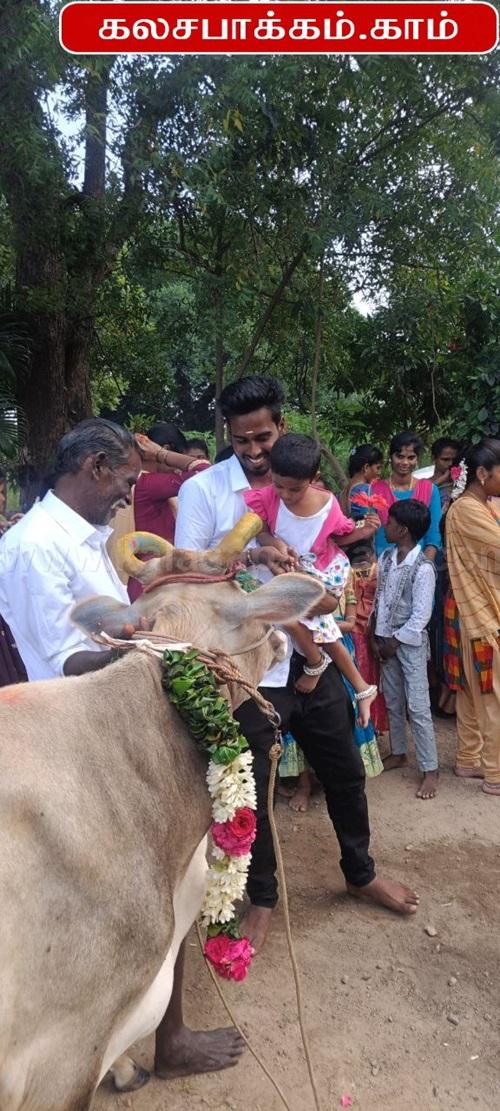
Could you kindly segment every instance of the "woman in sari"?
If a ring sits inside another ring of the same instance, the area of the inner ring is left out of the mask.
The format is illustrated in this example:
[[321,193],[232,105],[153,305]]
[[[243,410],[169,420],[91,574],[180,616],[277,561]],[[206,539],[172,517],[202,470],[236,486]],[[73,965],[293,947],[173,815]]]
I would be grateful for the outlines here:
[[485,793],[500,796],[500,518],[493,499],[500,497],[500,439],[485,439],[468,450],[461,466],[456,492],[458,496],[449,509],[446,520],[446,537],[448,565],[453,597],[447,600],[446,617],[449,626],[457,631],[453,672],[456,680],[458,749],[455,772],[459,776],[483,779],[482,788]]
[[420,437],[412,431],[403,431],[392,439],[390,446],[391,475],[388,480],[379,479],[372,483],[372,493],[382,496],[387,507],[378,511],[383,525],[375,535],[375,549],[377,557],[389,546],[385,536],[384,526],[387,522],[388,510],[395,501],[407,498],[413,498],[424,503],[430,509],[431,521],[429,531],[420,543],[425,555],[434,560],[437,551],[441,548],[441,539],[439,527],[441,515],[441,502],[438,488],[428,479],[416,479],[413,473],[417,466],[424,446]]
[[[374,723],[372,717],[366,727],[362,726],[357,718],[357,706],[354,689],[346,678],[342,676],[343,681],[352,703],[355,716],[354,737],[355,742],[360,752],[367,777],[372,778],[382,773],[384,769],[378,748]],[[355,665],[359,667],[353,636],[357,618],[357,600],[354,588],[354,574],[352,568],[345,589],[334,615],[342,635],[343,643]],[[372,713],[375,701],[370,709]]]

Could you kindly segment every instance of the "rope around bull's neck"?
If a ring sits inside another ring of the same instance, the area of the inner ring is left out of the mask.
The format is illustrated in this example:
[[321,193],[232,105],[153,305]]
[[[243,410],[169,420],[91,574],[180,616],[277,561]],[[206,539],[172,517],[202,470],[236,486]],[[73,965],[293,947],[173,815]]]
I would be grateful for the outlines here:
[[[282,900],[287,942],[294,980],[299,1026],[316,1111],[321,1111],[321,1103],[310,1052],[309,1041],[305,1026],[300,975],[291,929],[287,884],[281,846],[274,816],[274,797],[276,777],[281,748],[279,740],[279,718],[273,705],[265,699],[254,685],[245,679],[229,656],[221,651],[204,651],[196,649],[200,660],[212,670],[219,683],[224,684],[234,683],[242,687],[256,703],[275,729],[277,739],[270,749],[271,770],[268,787],[267,808],[276,859],[280,891]],[[162,656],[165,647],[188,647],[175,638],[154,634],[155,644],[137,634],[129,641],[120,640],[101,634],[108,646],[135,648],[155,657]],[[288,1111],[292,1109],[279,1085],[242,1030],[208,961],[203,958],[222,1002],[231,1021],[238,1030],[248,1048],[273,1086]],[[203,955],[203,944],[199,927],[197,923],[198,938]],[[160,648],[160,639],[164,644]]]

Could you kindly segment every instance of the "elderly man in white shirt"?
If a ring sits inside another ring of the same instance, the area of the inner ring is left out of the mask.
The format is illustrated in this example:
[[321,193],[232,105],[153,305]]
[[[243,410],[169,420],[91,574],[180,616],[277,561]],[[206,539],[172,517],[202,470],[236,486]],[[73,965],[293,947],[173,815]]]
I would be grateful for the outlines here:
[[141,465],[139,452],[131,432],[97,418],[82,423],[64,437],[59,446],[53,488],[5,536],[0,546],[0,613],[11,628],[30,680],[44,679],[94,670],[108,663],[111,653],[85,637],[69,620],[70,609],[79,601],[97,594],[107,595],[128,603],[128,596],[114,569],[106,549],[106,542],[112,531],[107,524],[118,508],[127,504]]
[[[148,459],[148,447],[137,443],[131,433],[112,422],[96,418],[81,422],[61,440],[57,450],[53,478],[54,488],[10,530],[0,545],[0,612],[13,630],[30,679],[46,679],[63,675],[81,675],[109,664],[114,653],[85,638],[69,621],[69,612],[76,602],[96,594],[107,595],[127,604],[129,598],[114,569],[106,549],[110,520],[118,508],[130,504],[131,492],[141,468],[141,459]],[[157,1033],[155,1062],[158,1074],[165,1078],[226,1068],[236,1064],[245,1044],[236,1028],[194,1032],[184,1025],[182,1011],[184,949],[181,945],[175,968],[172,998]]]
[[[370,834],[363,765],[353,738],[352,711],[341,676],[333,664],[320,676],[315,692],[299,698],[293,689],[299,657],[291,657],[265,676],[260,689],[281,714],[284,728],[290,728],[324,787],[329,812],[341,849],[341,864],[349,893],[357,897],[366,897],[404,915],[415,913],[419,897],[404,885],[377,876],[369,850]],[[214,548],[246,510],[242,490],[267,486],[271,482],[269,456],[274,443],[285,429],[282,414],[284,394],[279,382],[256,375],[233,382],[221,394],[220,405],[230,433],[234,455],[187,482],[180,490],[175,538],[176,546],[188,549]],[[272,727],[256,705],[249,699],[235,713],[252,751],[257,791],[257,836],[254,843],[247,887],[250,903],[240,927],[258,951],[262,947],[277,900],[276,865],[267,812],[267,790],[270,768],[269,751],[274,739]],[[258,564],[254,571],[261,580],[287,550],[282,541],[272,541],[283,550],[259,548],[256,544],[247,549],[248,563]],[[338,602],[327,594],[317,612],[333,612]]]

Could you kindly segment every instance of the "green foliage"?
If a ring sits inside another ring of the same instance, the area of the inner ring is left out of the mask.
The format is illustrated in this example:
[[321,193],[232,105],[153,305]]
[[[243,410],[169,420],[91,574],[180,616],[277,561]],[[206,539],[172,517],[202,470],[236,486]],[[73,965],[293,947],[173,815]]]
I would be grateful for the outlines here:
[[225,765],[231,764],[238,755],[248,749],[248,743],[239,730],[238,724],[232,715],[226,699],[219,694],[214,673],[207,665],[199,660],[195,649],[185,652],[167,649],[164,653],[162,683],[172,703],[176,708],[199,747],[209,754],[214,763]]
[[[373,437],[383,442],[401,424],[416,423],[424,433],[455,424],[473,436],[496,425],[491,395],[498,397],[497,322],[492,291],[497,281],[495,226],[498,208],[498,57],[390,57],[69,57],[57,46],[57,6],[50,0],[22,0],[2,14],[2,46],[6,59],[0,101],[3,158],[0,170],[0,286],[7,286],[18,272],[16,298],[34,335],[33,386],[47,371],[46,349],[62,336],[58,386],[46,391],[47,413],[28,415],[28,454],[51,449],[50,438],[86,409],[90,376],[92,410],[129,422],[165,418],[209,433],[214,429],[214,392],[241,372],[274,374],[286,382],[290,420],[310,431],[312,382],[319,320],[321,333],[316,411],[319,438],[343,457],[351,443]],[[383,306],[365,320],[349,306],[354,287],[382,299]],[[473,340],[467,306],[472,302],[485,306],[486,331],[480,347]],[[107,169],[104,173],[103,121],[107,115]],[[15,371],[14,393],[22,397],[21,371]],[[477,274],[483,272],[489,291],[483,298]],[[325,284],[319,306],[319,259]],[[62,396],[66,411],[53,416]]]

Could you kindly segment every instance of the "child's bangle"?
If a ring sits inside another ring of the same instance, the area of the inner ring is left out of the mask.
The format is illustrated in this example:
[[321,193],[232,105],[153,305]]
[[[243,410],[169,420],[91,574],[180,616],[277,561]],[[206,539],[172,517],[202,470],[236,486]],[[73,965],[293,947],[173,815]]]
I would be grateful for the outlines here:
[[377,685],[372,685],[365,690],[357,693],[355,693],[355,700],[358,702],[365,700],[372,697],[376,695],[378,691]]
[[311,667],[307,665],[303,665],[303,670],[306,675],[313,676],[320,676],[328,667],[331,661],[327,654],[324,651],[320,650],[320,654],[322,658],[320,664],[315,667]]

